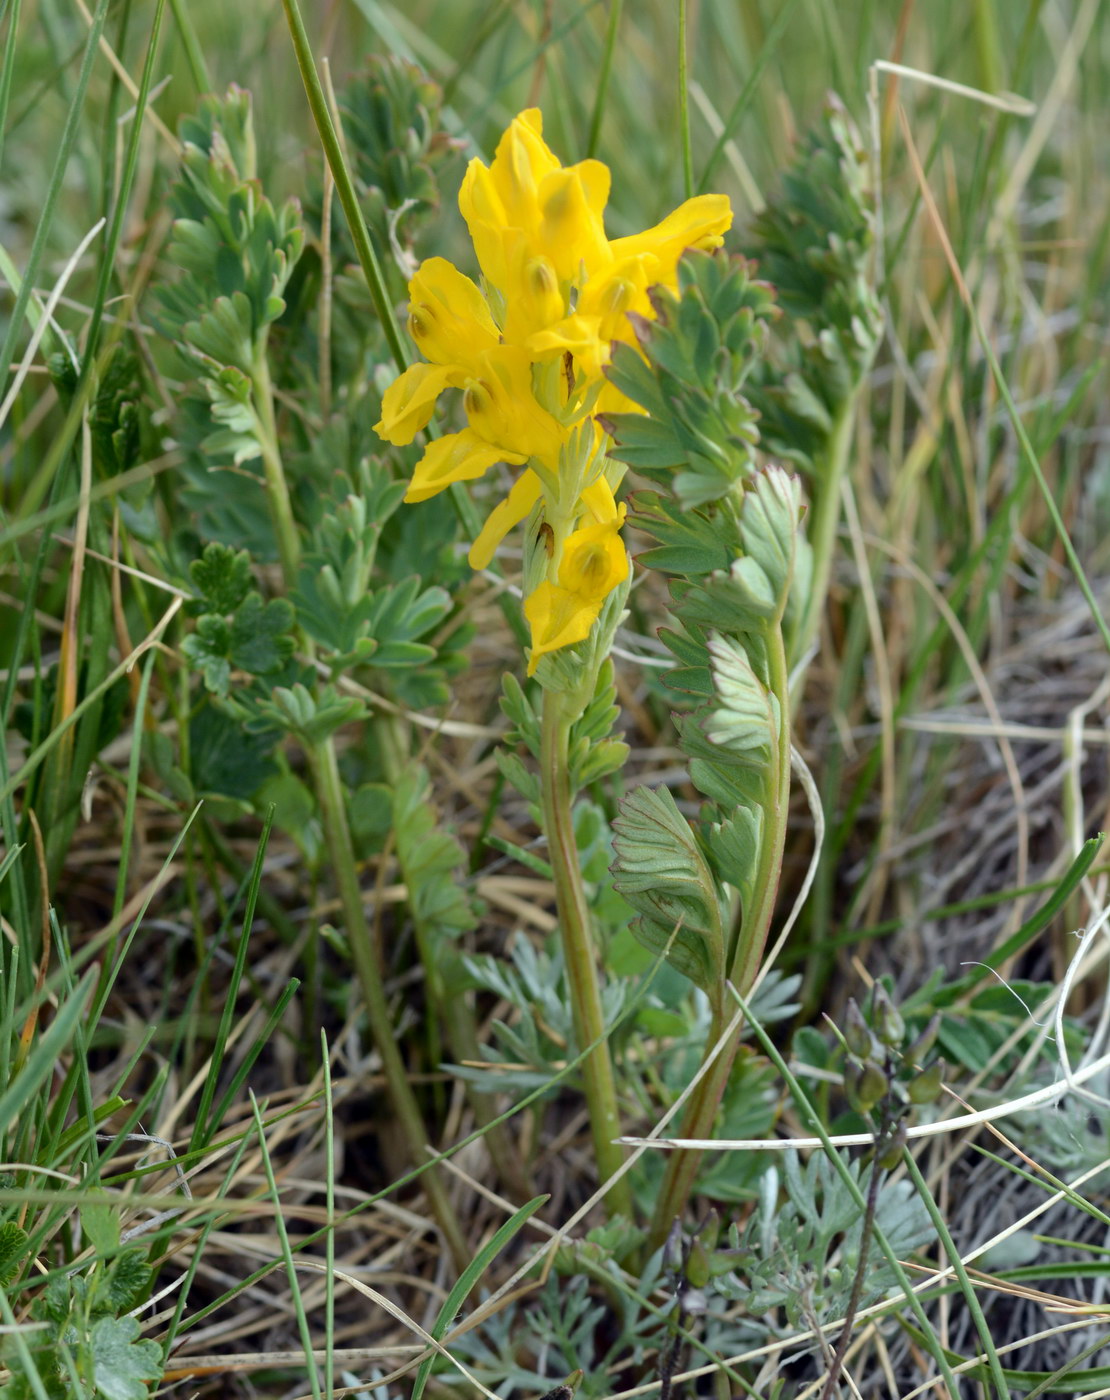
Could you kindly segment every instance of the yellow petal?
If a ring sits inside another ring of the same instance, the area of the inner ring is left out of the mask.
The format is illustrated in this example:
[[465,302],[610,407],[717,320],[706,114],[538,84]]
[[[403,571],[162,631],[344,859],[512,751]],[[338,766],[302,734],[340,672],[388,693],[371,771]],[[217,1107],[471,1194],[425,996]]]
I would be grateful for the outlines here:
[[565,542],[558,572],[558,582],[560,587],[599,604],[628,574],[628,556],[619,532],[624,512],[623,505],[610,521],[582,527],[574,531]]
[[509,223],[518,228],[534,228],[538,215],[537,197],[540,184],[546,176],[560,169],[560,162],[542,139],[542,114],[536,107],[523,112],[513,120],[499,143],[490,169],[494,184]]
[[602,216],[609,189],[609,171],[599,162],[590,160],[564,170],[555,170],[545,178],[538,194],[541,216],[539,235],[540,246],[553,263],[560,279],[573,280],[578,278],[580,266],[584,264],[588,273],[608,262],[610,258],[608,241],[605,236]]
[[582,490],[581,500],[596,524],[608,524],[615,521],[623,523],[626,508],[623,504],[618,508],[610,485],[606,477],[602,476]]
[[506,281],[505,231],[509,226],[507,216],[490,171],[478,158],[469,161],[459,194],[459,208],[467,225],[480,267],[488,282],[504,291]]
[[599,378],[603,367],[609,360],[609,342],[600,337],[601,317],[576,314],[528,337],[525,345],[540,359],[546,359],[569,352],[574,359],[576,368],[590,383]]
[[567,589],[543,580],[525,601],[523,610],[531,628],[532,644],[527,674],[533,675],[541,657],[550,652],[576,643],[585,639],[600,613],[602,600],[586,598]]
[[488,306],[478,286],[444,258],[434,257],[423,262],[409,284],[410,298],[409,328],[415,342],[425,358],[435,364],[446,366],[470,363],[480,351],[498,344],[499,335]]
[[527,517],[542,494],[542,487],[539,479],[533,471],[527,469],[513,485],[505,499],[496,506],[487,519],[468,554],[468,561],[473,569],[480,570],[488,567],[500,543],[514,526]]
[[641,233],[616,240],[610,246],[614,259],[621,259],[645,253],[654,254],[660,261],[652,280],[673,286],[678,260],[687,248],[716,248],[723,242],[723,234],[732,224],[732,212],[727,195],[710,194],[697,196],[686,201],[657,225]]
[[395,445],[406,445],[429,421],[438,396],[449,383],[449,371],[443,367],[424,364],[417,364],[407,368],[387,389],[382,400],[382,417],[374,427],[379,436]]
[[501,345],[482,353],[476,373],[465,383],[464,404],[470,428],[488,443],[500,445],[512,453],[520,454],[519,460],[536,456],[544,461],[556,460],[560,445],[566,438],[566,430],[536,400],[532,390],[532,358],[524,347]]
[[642,253],[616,260],[590,278],[578,301],[577,310],[580,314],[596,316],[599,321],[599,337],[608,342],[617,339],[631,341],[633,337],[628,315],[633,312],[654,319],[654,312],[647,294],[647,287],[660,280],[660,261],[654,253]]
[[458,433],[446,435],[431,443],[415,468],[412,480],[404,497],[406,504],[427,500],[455,482],[479,478],[496,462],[505,461],[520,464],[522,459],[486,442],[467,428]]

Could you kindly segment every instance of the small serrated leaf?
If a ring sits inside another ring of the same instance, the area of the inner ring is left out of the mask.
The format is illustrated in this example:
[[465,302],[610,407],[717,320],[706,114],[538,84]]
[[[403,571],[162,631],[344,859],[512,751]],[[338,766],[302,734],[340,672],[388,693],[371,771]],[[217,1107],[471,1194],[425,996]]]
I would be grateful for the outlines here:
[[231,624],[229,643],[230,660],[236,668],[261,676],[280,670],[293,654],[294,642],[291,631],[295,623],[294,609],[286,599],[280,598],[264,602],[258,593],[250,593],[236,613]]
[[92,1324],[90,1336],[94,1381],[98,1395],[107,1400],[145,1400],[149,1393],[147,1383],[160,1380],[163,1372],[162,1348],[151,1340],[138,1340],[141,1328],[137,1320],[130,1317],[119,1318],[105,1317]]
[[714,1005],[722,992],[725,970],[726,937],[721,898],[696,836],[666,788],[651,789],[639,787],[623,800],[619,816],[613,822],[615,853],[614,888],[627,899],[639,916],[632,927],[637,937],[653,954],[665,954],[669,963],[707,993]]
[[246,550],[235,550],[216,541],[206,545],[202,556],[189,564],[189,575],[194,586],[203,598],[208,612],[223,616],[234,612],[244,600],[251,588],[250,558]]

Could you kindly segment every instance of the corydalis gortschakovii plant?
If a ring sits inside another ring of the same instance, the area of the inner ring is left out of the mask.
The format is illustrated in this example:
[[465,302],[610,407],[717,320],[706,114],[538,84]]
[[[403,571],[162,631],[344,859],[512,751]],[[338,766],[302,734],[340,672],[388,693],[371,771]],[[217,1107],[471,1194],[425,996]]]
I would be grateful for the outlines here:
[[613,497],[625,467],[607,457],[608,441],[595,415],[637,408],[603,375],[613,341],[634,342],[630,312],[649,320],[655,315],[647,290],[656,285],[676,288],[678,260],[687,248],[717,248],[733,217],[725,195],[704,195],[688,200],[656,226],[636,235],[609,240],[602,217],[610,186],[610,170],[592,158],[564,168],[543,140],[541,113],[530,108],[515,119],[500,141],[491,166],[471,160],[458,197],[482,274],[482,288],[443,258],[425,260],[410,283],[409,332],[427,362],[409,367],[386,391],[378,433],[396,446],[409,443],[429,422],[439,396],[449,388],[462,391],[467,427],[431,441],[416,467],[405,500],[419,502],[455,483],[478,478],[498,462],[522,469],[504,500],[494,508],[470,550],[471,566],[484,569],[509,530],[534,512],[543,529],[528,532],[524,571],[525,612],[531,631],[530,674],[544,655],[586,639],[608,596],[628,579],[628,558],[620,533],[625,510]]

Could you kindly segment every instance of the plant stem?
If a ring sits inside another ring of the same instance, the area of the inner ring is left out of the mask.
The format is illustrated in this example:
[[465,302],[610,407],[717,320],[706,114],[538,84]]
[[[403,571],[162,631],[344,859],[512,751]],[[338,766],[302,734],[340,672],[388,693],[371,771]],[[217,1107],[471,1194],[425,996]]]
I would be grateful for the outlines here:
[[804,656],[814,642],[826,604],[841,509],[841,488],[853,434],[856,396],[853,392],[840,406],[823,459],[815,473],[819,481],[808,520],[806,533],[813,550],[813,570],[811,584],[791,639],[790,654],[795,661]]
[[[371,1032],[381,1060],[389,1096],[402,1127],[413,1163],[421,1166],[427,1159],[428,1137],[398,1045],[379,970],[379,956],[363,906],[356,864],[344,804],[334,745],[329,741],[313,746],[310,756],[327,842],[336,879],[350,948],[361,986]],[[423,1176],[427,1198],[459,1271],[469,1264],[472,1256],[459,1229],[457,1212],[448,1198],[439,1167],[432,1167]]]
[[885,1121],[881,1132],[877,1135],[861,1230],[859,1256],[842,1328],[821,1395],[821,1400],[832,1400],[850,1342],[866,1275],[879,1192],[880,1176],[879,1158],[890,1144],[891,1124]]
[[269,509],[276,536],[286,587],[291,589],[295,586],[301,551],[289,490],[280,454],[273,405],[273,394],[264,342],[256,355],[252,371],[254,408],[260,431],[259,436]]
[[[754,981],[762,959],[776,903],[788,817],[790,782],[790,721],[788,687],[789,674],[781,626],[775,625],[768,633],[768,684],[779,710],[779,725],[773,757],[772,789],[765,807],[765,820],[751,910],[746,911],[741,934],[731,960],[729,979],[745,996]],[[648,1249],[655,1250],[663,1244],[674,1221],[684,1214],[703,1154],[695,1149],[671,1152],[652,1221]],[[706,1139],[711,1135],[718,1110],[739,1046],[739,1028],[731,1044],[723,1048],[691,1096],[682,1125],[682,1137]],[[729,1018],[725,1010],[725,990],[723,986],[712,1016],[706,1047],[706,1058],[725,1031]]]
[[[333,736],[307,749],[331,861],[338,887],[348,940],[363,994],[372,1037],[379,1053],[390,1099],[402,1126],[414,1166],[427,1162],[429,1139],[398,1046],[380,971],[381,963],[371,927],[364,910]],[[294,587],[301,552],[291,500],[278,444],[269,372],[263,347],[256,356],[252,377],[269,504],[287,589]],[[427,1198],[460,1273],[471,1261],[472,1255],[463,1238],[439,1169],[435,1166],[425,1173]]]
[[[580,1050],[595,1046],[583,1063],[583,1075],[600,1181],[605,1182],[618,1171],[624,1160],[623,1150],[613,1140],[621,1134],[614,1079],[602,1007],[589,909],[584,889],[572,818],[568,750],[571,722],[566,711],[566,696],[554,691],[544,691],[542,712],[541,783],[543,817],[555,887],[558,917],[576,1036]],[[613,1186],[609,1197],[611,1212],[632,1218],[633,1205],[627,1177],[621,1177]]]

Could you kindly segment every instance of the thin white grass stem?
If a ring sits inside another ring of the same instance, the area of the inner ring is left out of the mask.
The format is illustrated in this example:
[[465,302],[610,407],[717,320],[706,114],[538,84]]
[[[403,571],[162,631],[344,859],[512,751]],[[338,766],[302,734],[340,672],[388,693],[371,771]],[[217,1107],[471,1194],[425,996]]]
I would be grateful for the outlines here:
[[872,70],[908,78],[954,95],[964,97],[1012,115],[1030,116],[1037,112],[1037,104],[1019,95],[1007,93],[994,94],[922,70],[886,60],[876,60],[872,65]]
[[16,399],[29,372],[39,345],[50,325],[53,313],[69,279],[92,241],[104,228],[106,221],[102,216],[83,238],[70,258],[66,263],[46,302],[42,316],[33,331],[21,362],[7,394],[0,408],[0,427],[4,423]]
[[[1003,1118],[1056,1102],[1079,1086],[1110,1068],[1110,1052],[1073,1073],[1070,1083],[1061,1081],[990,1108],[957,1116],[930,1124],[917,1124],[907,1129],[909,1139],[940,1136],[982,1124],[988,1124]],[[622,1139],[623,1145],[637,1148],[661,1148],[665,1150],[750,1151],[774,1152],[795,1149],[812,1149],[823,1145],[821,1137],[799,1137],[768,1139],[689,1139],[627,1136]],[[868,1133],[830,1135],[829,1142],[834,1146],[871,1146],[875,1135]]]

